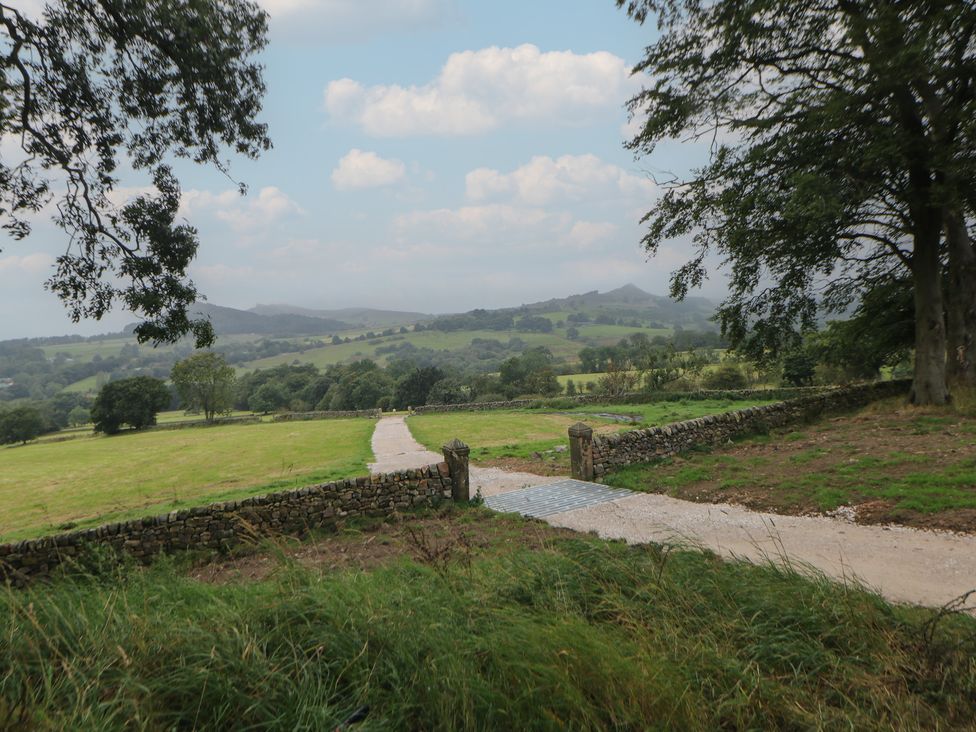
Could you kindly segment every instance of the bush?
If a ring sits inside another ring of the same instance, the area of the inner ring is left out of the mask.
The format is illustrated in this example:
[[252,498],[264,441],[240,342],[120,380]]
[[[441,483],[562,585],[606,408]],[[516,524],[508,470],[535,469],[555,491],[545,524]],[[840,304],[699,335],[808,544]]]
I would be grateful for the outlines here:
[[746,388],[747,384],[747,380],[738,365],[731,363],[723,363],[713,372],[706,375],[704,379],[704,385],[706,389],[721,390],[733,390]]

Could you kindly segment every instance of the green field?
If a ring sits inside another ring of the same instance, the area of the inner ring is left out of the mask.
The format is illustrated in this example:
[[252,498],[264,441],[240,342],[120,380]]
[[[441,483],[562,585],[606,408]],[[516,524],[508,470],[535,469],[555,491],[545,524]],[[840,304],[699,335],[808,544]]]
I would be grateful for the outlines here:
[[364,474],[371,455],[369,444],[374,425],[373,420],[360,419],[190,428],[183,430],[121,434],[117,436],[42,443],[0,449],[0,540],[7,541],[44,534],[69,523],[82,527],[201,504],[284,488]]
[[[664,424],[770,403],[766,401],[690,400],[678,402],[661,402],[639,405],[588,405],[561,410],[557,412],[538,410],[463,412],[412,415],[408,419],[408,425],[415,438],[431,450],[439,450],[442,445],[456,437],[471,446],[473,460],[488,461],[503,458],[526,458],[537,452],[549,451],[558,445],[568,445],[567,427],[582,420],[599,432],[613,432],[651,425]],[[601,413],[637,417],[639,423],[625,423],[597,416]]]
[[376,348],[407,342],[419,348],[429,348],[437,350],[452,350],[468,346],[474,338],[497,340],[505,343],[512,338],[519,338],[530,346],[543,346],[549,349],[555,357],[565,359],[570,362],[576,361],[578,352],[590,343],[597,345],[612,345],[632,333],[641,332],[650,336],[671,334],[669,330],[603,325],[581,325],[579,339],[571,340],[565,337],[565,330],[551,333],[528,333],[516,331],[458,331],[454,332],[426,331],[381,337],[367,341],[356,341],[314,349],[307,349],[304,353],[290,352],[250,362],[244,365],[245,369],[268,368],[297,361],[301,363],[311,363],[319,367],[365,358],[369,358],[383,364],[387,362],[389,354],[376,355]]
[[[185,422],[196,422],[204,420],[203,414],[199,413],[192,413],[188,414],[183,410],[173,410],[171,411],[162,412],[157,415],[157,424],[169,424]],[[225,417],[244,417],[261,416],[249,411],[234,410],[229,414],[224,414],[218,415],[218,419]]]
[[574,383],[578,392],[583,391],[587,383],[597,383],[606,376],[606,372],[590,372],[592,373],[571,374],[557,375],[557,381],[564,389],[571,379]]
[[757,510],[806,515],[831,511],[842,506],[865,506],[858,519],[875,523],[902,523],[921,527],[972,531],[976,499],[976,419],[953,409],[923,411],[905,410],[901,398],[873,404],[860,412],[805,426],[780,429],[705,452],[694,452],[661,461],[632,466],[607,475],[606,483],[635,490],[664,493],[683,499],[713,503],[736,502]]
[[[431,450],[439,451],[441,446],[456,437],[470,446],[472,458],[476,460],[489,460],[501,457],[521,457],[538,451],[550,449],[559,444],[567,444],[567,428],[579,420],[570,415],[525,411],[491,411],[417,415],[410,416],[407,421],[409,428],[415,439]],[[617,426],[609,421],[594,419],[594,426],[616,431]]]
[[[887,603],[848,580],[843,586],[795,568],[722,561],[710,554],[655,546],[629,546],[559,531],[538,523],[468,509],[440,522],[418,520],[270,549],[257,556],[186,569],[165,558],[150,568],[62,580],[0,595],[0,723],[23,730],[224,730],[688,730],[966,730],[976,725],[976,621],[970,617]],[[359,726],[343,724],[357,709],[364,718]],[[233,570],[241,564],[260,571],[253,574]]]

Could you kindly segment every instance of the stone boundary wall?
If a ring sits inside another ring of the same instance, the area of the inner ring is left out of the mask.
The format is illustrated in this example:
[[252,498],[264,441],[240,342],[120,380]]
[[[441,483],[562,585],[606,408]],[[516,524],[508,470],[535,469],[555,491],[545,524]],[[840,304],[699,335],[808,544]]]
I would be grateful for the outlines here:
[[226,425],[240,425],[261,423],[261,416],[239,416],[233,417],[216,418],[212,423],[205,420],[195,420],[153,425],[139,431],[163,431],[202,427],[210,427]]
[[[82,556],[88,547],[107,547],[145,561],[157,554],[189,549],[222,550],[267,536],[301,534],[310,529],[333,526],[340,519],[365,516],[387,516],[396,511],[435,503],[443,499],[451,500],[454,483],[447,462],[421,468],[336,481],[283,492],[174,511],[168,514],[105,525],[95,528],[0,545],[0,580],[21,586],[33,579],[47,575],[64,561]],[[464,460],[462,478],[467,482],[467,464]]]
[[277,414],[273,417],[273,422],[305,421],[364,417],[369,418],[380,418],[383,413],[381,409],[370,409],[366,410],[344,411],[323,411],[301,412],[292,412]]
[[[812,394],[770,405],[754,407],[677,423],[593,437],[591,445],[592,474],[584,479],[599,477],[614,469],[673,455],[696,447],[722,444],[733,438],[765,431],[771,428],[811,421],[824,413],[848,410],[864,406],[873,401],[893,396],[907,395],[911,385],[910,379],[872,383],[835,389],[819,394]],[[574,477],[583,478],[590,456],[584,456],[579,472],[574,460]]]
[[757,399],[783,400],[805,395],[825,392],[831,387],[787,387],[789,388],[733,390],[701,390],[685,392],[660,391],[631,393],[615,397],[597,394],[489,402],[479,402],[411,407],[410,412],[414,414],[424,414],[469,411],[506,410],[549,407],[564,407],[567,403],[582,404],[602,404],[610,402],[629,404],[640,404],[688,400],[695,401],[713,399],[746,400]]

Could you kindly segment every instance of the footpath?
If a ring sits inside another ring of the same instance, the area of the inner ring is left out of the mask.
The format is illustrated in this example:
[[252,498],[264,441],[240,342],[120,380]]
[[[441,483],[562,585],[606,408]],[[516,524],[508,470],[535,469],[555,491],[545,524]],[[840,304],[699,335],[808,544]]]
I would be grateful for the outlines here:
[[[596,505],[545,515],[543,519],[552,525],[635,543],[664,543],[708,549],[726,557],[760,562],[767,561],[816,569],[840,581],[858,581],[892,601],[932,606],[942,606],[976,587],[976,536],[893,527],[858,525],[841,519],[778,515],[751,511],[735,505],[693,503],[657,494],[632,493],[621,498],[610,498]],[[413,468],[442,461],[444,456],[427,450],[412,438],[403,416],[385,417],[378,422],[372,441],[375,462],[369,466],[375,472]],[[536,486],[546,486],[547,501],[567,478],[538,476],[534,474],[471,466],[470,473],[471,492],[487,497]],[[968,604],[976,615],[976,594]]]

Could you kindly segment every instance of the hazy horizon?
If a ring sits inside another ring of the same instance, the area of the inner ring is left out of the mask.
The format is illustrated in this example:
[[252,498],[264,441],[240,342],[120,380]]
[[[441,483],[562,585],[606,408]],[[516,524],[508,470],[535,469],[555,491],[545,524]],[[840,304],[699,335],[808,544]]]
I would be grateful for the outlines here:
[[[271,14],[270,45],[263,55],[268,91],[263,115],[276,147],[256,161],[231,158],[230,175],[250,186],[247,197],[238,196],[234,182],[216,171],[177,161],[174,166],[183,186],[182,216],[200,230],[201,247],[190,273],[210,303],[244,309],[259,303],[282,303],[316,309],[367,307],[440,313],[514,305],[632,282],[652,294],[667,294],[669,273],[688,257],[687,245],[678,242],[663,248],[649,264],[639,244],[644,229],[638,221],[661,190],[655,179],[684,171],[704,160],[707,143],[670,143],[659,146],[652,160],[635,161],[622,142],[635,132],[623,104],[641,85],[629,72],[657,31],[633,22],[611,2],[571,5],[544,0],[529,5],[508,0],[489,5],[468,0],[384,0],[379,7],[343,0],[319,4],[287,0],[259,0]],[[57,334],[115,332],[135,318],[117,312],[100,322],[71,323],[59,301],[42,287],[56,256],[66,248],[66,235],[43,218],[26,241],[3,240],[0,258],[0,330],[0,339]],[[145,190],[146,174],[123,172],[118,201]],[[698,294],[720,300],[724,281],[719,277]],[[0,140],[0,152],[6,160],[17,156],[16,140]]]

